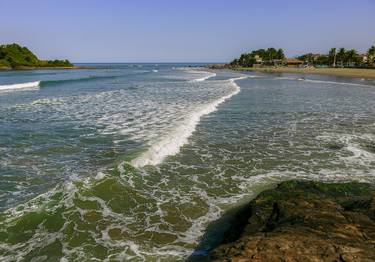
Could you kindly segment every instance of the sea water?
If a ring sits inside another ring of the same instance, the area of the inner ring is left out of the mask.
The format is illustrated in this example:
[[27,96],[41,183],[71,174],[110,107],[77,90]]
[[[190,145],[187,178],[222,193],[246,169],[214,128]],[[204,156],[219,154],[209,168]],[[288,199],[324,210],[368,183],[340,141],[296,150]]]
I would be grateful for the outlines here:
[[210,71],[181,64],[97,64],[93,69],[18,71],[0,72],[0,257],[2,261],[28,260],[43,261],[169,261],[184,260],[192,254],[199,244],[208,225],[230,209],[253,198],[261,189],[280,181],[297,178],[327,181],[352,181],[375,182],[375,82],[370,80],[306,75],[240,73],[227,71]]

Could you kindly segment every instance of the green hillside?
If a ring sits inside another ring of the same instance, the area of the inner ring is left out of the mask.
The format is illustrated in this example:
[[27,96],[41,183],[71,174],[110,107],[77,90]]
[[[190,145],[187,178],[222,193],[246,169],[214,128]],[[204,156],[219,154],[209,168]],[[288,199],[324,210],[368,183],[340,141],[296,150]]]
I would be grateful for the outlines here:
[[15,44],[4,45],[0,45],[0,68],[8,68],[13,69],[29,67],[33,68],[36,67],[74,67],[68,60],[39,60],[37,56],[34,54],[27,48],[14,43]]

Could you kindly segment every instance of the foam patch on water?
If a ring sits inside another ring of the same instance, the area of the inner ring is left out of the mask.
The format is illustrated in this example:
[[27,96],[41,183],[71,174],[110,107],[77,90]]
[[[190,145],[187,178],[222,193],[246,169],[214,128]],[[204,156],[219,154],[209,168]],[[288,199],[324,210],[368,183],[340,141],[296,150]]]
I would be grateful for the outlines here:
[[341,145],[342,149],[341,148],[342,153],[338,155],[339,160],[343,162],[347,165],[354,165],[352,166],[360,165],[364,167],[368,167],[369,168],[375,164],[375,153],[367,151],[362,144],[365,143],[370,144],[375,143],[375,139],[374,135],[370,134],[339,134],[341,135],[335,134],[329,134],[327,135],[322,135],[317,138],[320,140]]
[[233,92],[199,108],[194,112],[184,121],[167,136],[151,146],[147,151],[131,161],[131,164],[136,167],[143,167],[147,165],[155,165],[159,164],[168,156],[177,154],[182,146],[188,142],[188,138],[191,136],[200,120],[204,115],[207,115],[217,110],[217,107],[226,100],[240,92],[240,87],[234,81],[246,78],[246,76],[230,79],[229,81],[235,88]]

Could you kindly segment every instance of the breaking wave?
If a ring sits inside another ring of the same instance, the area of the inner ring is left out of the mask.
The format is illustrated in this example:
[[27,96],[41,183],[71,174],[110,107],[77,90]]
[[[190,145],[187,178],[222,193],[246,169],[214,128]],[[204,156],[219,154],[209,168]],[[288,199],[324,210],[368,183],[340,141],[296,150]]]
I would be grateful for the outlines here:
[[131,165],[135,167],[143,167],[147,165],[155,165],[159,164],[168,156],[177,154],[182,146],[188,142],[188,138],[191,136],[200,120],[202,116],[207,115],[217,110],[217,107],[226,100],[240,92],[240,87],[234,81],[242,79],[248,77],[246,76],[241,77],[229,79],[229,82],[236,88],[233,92],[214,101],[208,104],[202,106],[194,112],[184,121],[167,136],[151,146],[147,151],[131,161]]
[[113,79],[118,77],[120,76],[115,75],[113,76],[92,76],[81,78],[71,79],[51,80],[46,80],[30,82],[14,84],[4,85],[0,85],[0,91],[8,91],[35,88],[53,86],[66,83],[92,81],[100,79]]
[[53,86],[61,84],[76,82],[80,82],[93,81],[100,79],[113,79],[119,77],[118,75],[115,75],[111,76],[92,76],[80,78],[67,79],[55,80],[50,80],[40,81],[40,87],[44,87]]
[[19,90],[23,89],[38,88],[40,85],[40,81],[36,81],[34,82],[30,82],[14,84],[6,85],[0,85],[0,91],[6,91]]
[[189,81],[194,82],[200,82],[204,81],[208,79],[216,76],[216,73],[209,73],[208,75],[203,77],[191,80]]

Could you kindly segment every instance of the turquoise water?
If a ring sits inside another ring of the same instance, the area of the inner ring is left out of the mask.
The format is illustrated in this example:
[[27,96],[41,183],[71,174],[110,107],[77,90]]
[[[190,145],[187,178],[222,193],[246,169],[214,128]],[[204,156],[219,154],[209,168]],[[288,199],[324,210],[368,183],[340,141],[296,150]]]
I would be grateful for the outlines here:
[[0,72],[0,234],[0,255],[4,261],[20,260],[53,261],[103,260],[166,261],[184,260],[194,251],[209,224],[226,211],[250,199],[263,188],[278,181],[294,178],[330,181],[345,181],[350,180],[375,182],[375,82],[370,80],[315,76],[243,73],[220,71],[210,72],[177,64],[98,64],[95,69]]

